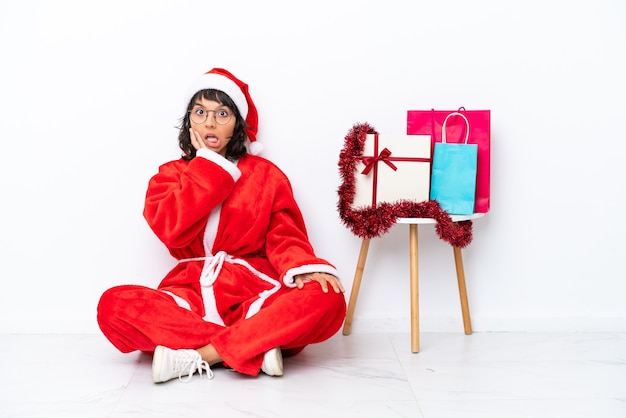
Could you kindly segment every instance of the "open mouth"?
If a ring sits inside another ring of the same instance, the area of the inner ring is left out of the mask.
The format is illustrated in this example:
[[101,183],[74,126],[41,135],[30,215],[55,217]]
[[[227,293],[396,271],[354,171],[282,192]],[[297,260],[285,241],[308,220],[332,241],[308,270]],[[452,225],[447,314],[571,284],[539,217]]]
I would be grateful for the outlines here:
[[211,144],[216,144],[218,143],[218,139],[216,136],[212,135],[208,135],[204,137],[206,143]]

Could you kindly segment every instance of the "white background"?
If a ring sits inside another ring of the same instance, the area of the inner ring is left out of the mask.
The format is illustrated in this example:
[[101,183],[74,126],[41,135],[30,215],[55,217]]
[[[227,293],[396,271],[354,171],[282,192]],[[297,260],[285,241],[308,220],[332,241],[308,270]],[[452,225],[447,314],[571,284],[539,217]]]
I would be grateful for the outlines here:
[[[624,270],[625,211],[626,3],[618,0],[430,1],[166,1],[148,0],[68,1],[5,0],[0,3],[0,184],[2,192],[0,223],[0,332],[98,332],[95,316],[99,295],[109,287],[128,282],[156,286],[174,262],[141,217],[146,184],[161,163],[178,158],[176,125],[184,109],[183,93],[190,79],[212,68],[223,66],[248,83],[260,113],[260,140],[267,156],[290,176],[318,253],[336,264],[349,293],[361,241],[342,224],[337,212],[338,158],[346,134],[355,122],[368,122],[384,133],[405,133],[408,109],[492,109],[492,209],[487,216],[474,222],[474,242],[463,252],[474,331],[626,330],[626,277]],[[372,241],[352,330],[409,329],[408,226],[396,225],[388,234]],[[420,227],[420,290],[422,330],[463,332],[451,248],[437,238],[431,225]]]

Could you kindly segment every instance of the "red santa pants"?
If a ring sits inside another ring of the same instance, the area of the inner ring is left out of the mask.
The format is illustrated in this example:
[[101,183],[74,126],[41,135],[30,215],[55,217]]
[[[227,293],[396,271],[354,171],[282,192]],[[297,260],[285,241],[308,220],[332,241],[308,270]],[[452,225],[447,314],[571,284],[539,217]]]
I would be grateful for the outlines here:
[[[242,373],[255,376],[259,373],[264,353],[273,348],[280,346],[286,356],[298,353],[308,344],[318,343],[328,339],[338,331],[345,317],[346,309],[344,295],[335,293],[331,287],[327,294],[322,291],[319,282],[306,283],[303,289],[283,288],[266,300],[259,312],[245,320],[241,306],[248,305],[258,297],[259,289],[238,283],[235,287],[229,277],[224,281],[221,274],[215,284],[218,309],[222,306],[220,295],[226,295],[229,307],[220,309],[227,327],[204,321],[201,314],[205,309],[193,305],[191,310],[180,307],[171,296],[161,291],[142,286],[130,285],[117,286],[108,290],[102,295],[98,307],[98,322],[102,331],[115,347],[125,353],[136,351],[153,352],[158,344],[174,349],[196,349],[211,343],[228,366]],[[179,295],[190,292],[190,286],[169,286],[160,288]],[[234,296],[235,288],[241,295],[238,301]]]

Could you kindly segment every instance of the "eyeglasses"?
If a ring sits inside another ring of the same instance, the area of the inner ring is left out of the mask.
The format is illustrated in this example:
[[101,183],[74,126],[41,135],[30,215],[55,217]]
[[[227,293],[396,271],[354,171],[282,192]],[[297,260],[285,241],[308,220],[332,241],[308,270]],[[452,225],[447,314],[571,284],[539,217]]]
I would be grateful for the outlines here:
[[230,121],[233,114],[226,109],[210,110],[205,109],[201,107],[195,107],[189,112],[191,121],[197,124],[201,124],[205,122],[208,117],[210,112],[213,112],[214,118],[217,124],[222,125],[226,125]]

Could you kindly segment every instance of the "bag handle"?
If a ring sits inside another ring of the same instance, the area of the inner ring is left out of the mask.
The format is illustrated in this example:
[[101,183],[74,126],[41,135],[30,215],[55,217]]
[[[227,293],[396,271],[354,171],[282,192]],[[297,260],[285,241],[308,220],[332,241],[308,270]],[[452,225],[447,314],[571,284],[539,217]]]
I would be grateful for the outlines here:
[[467,144],[469,137],[469,132],[470,128],[469,126],[469,122],[465,115],[459,112],[452,112],[446,116],[442,125],[442,143],[446,143],[446,124],[448,120],[451,116],[461,116],[464,120],[467,128],[466,131],[465,139],[464,144]]

